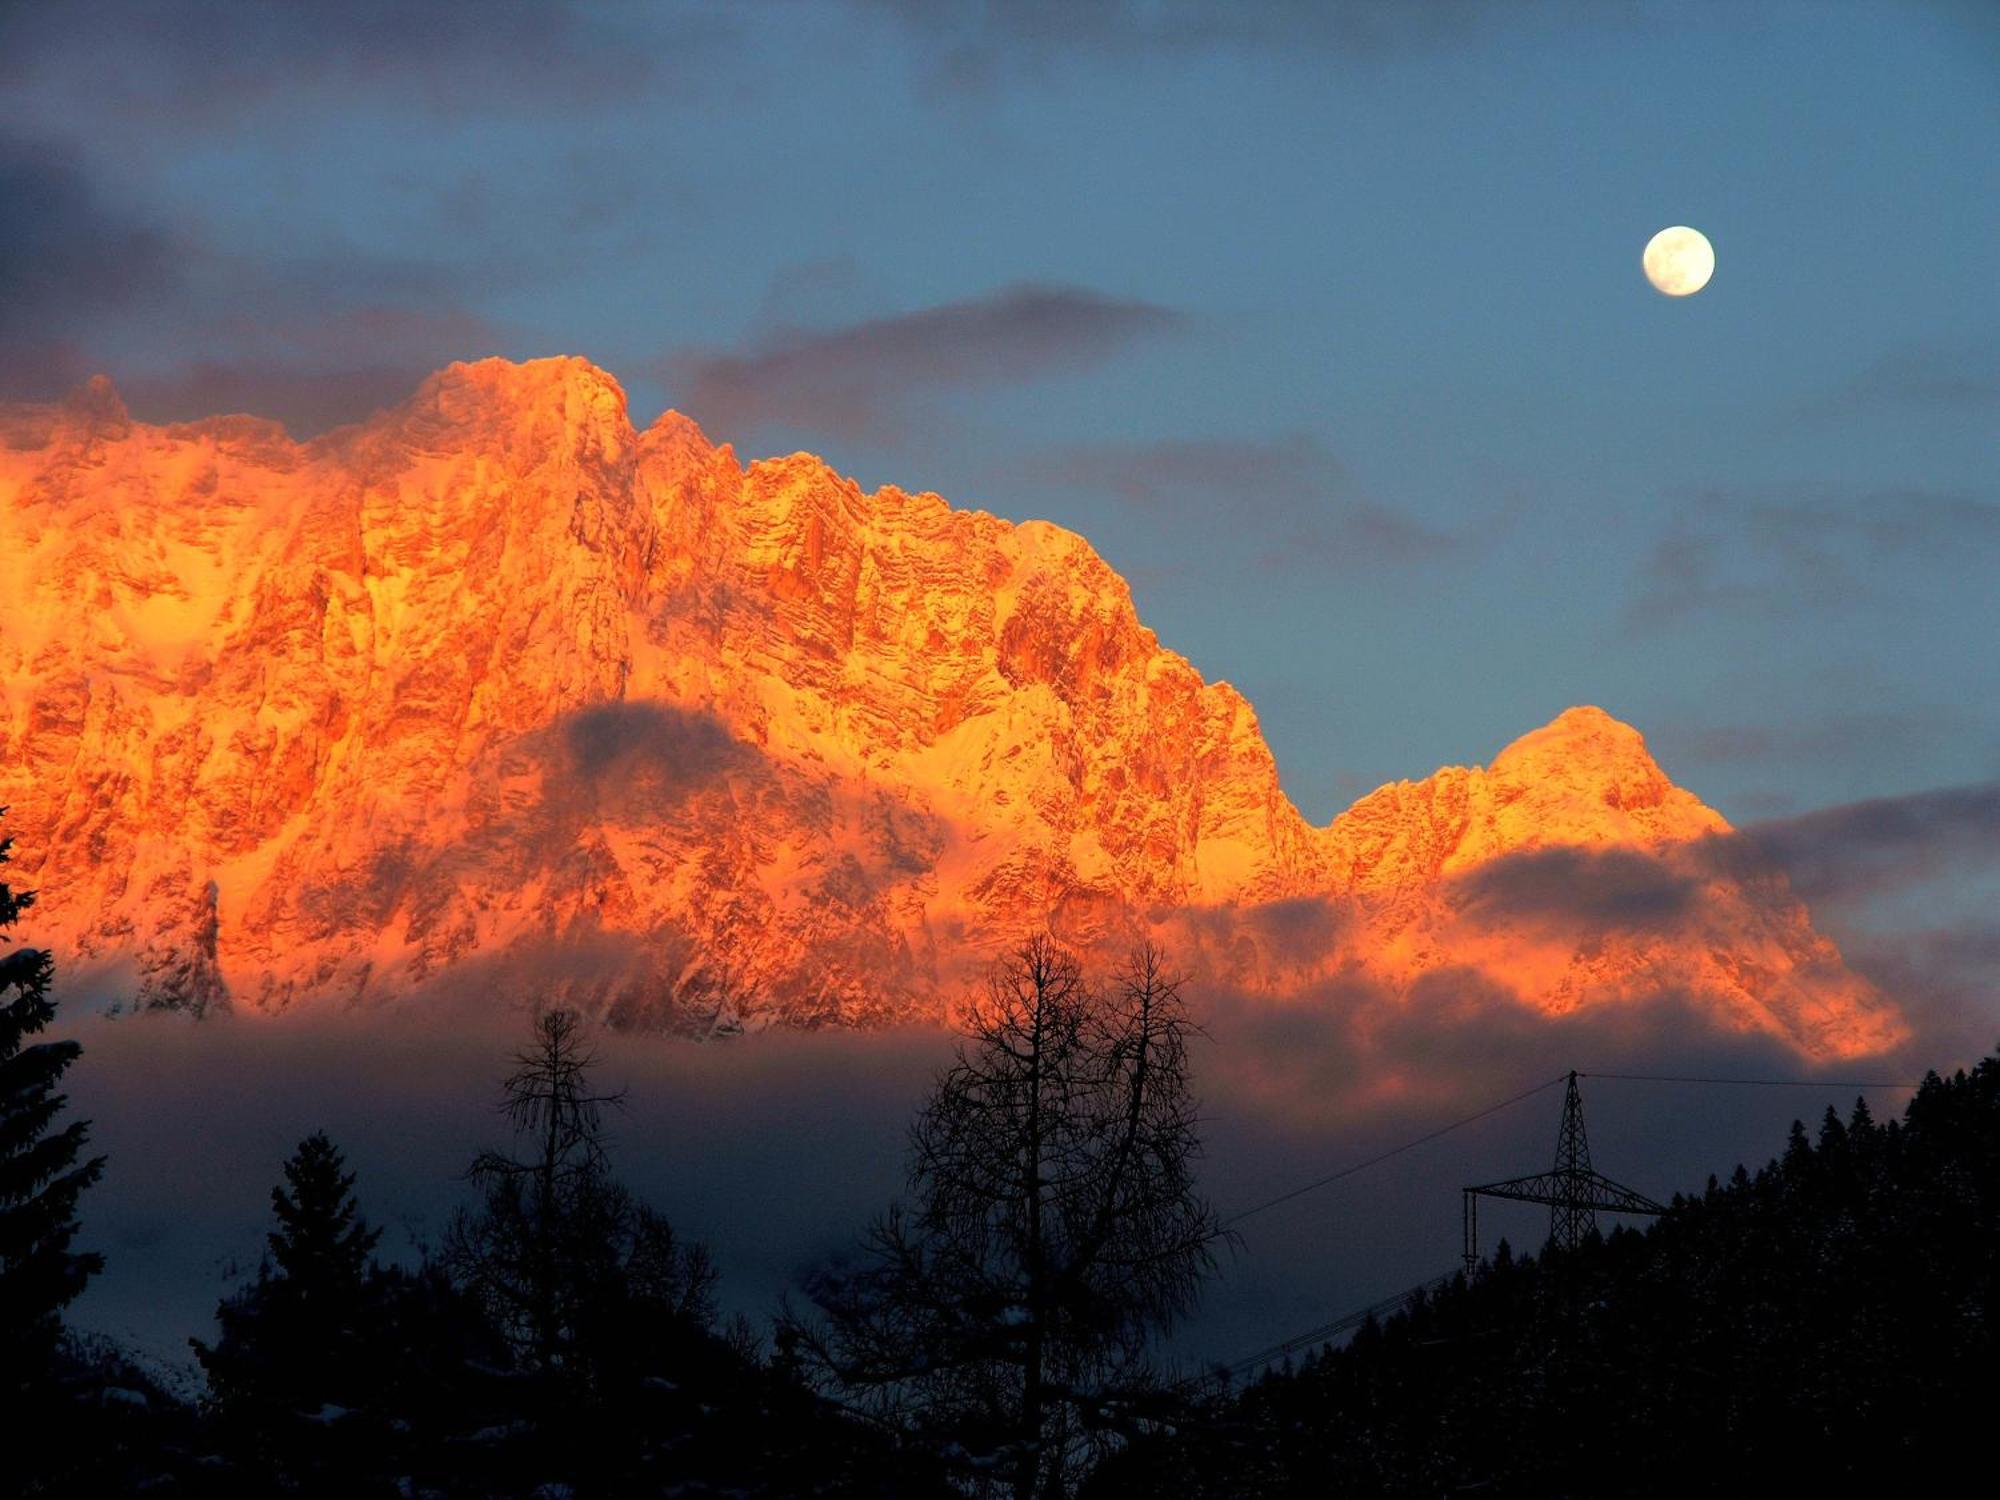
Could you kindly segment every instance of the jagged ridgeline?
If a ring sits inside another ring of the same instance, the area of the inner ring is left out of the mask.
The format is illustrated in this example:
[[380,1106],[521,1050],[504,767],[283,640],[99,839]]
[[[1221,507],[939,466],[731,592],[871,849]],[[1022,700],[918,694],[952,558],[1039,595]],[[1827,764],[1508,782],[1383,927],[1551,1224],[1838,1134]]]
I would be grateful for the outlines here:
[[1085,1495],[1144,1494],[1182,1500],[1293,1496],[1961,1493],[1990,1489],[1990,1467],[1980,1452],[1997,1353],[1994,1292],[2000,1273],[2000,1058],[1989,1057],[1968,1074],[1928,1078],[1901,1120],[1879,1125],[1860,1101],[1846,1118],[1829,1108],[1815,1135],[1797,1124],[1782,1157],[1683,1200],[1644,1233],[1622,1227],[1569,1253],[1494,1256],[1474,1275],[1284,1372],[1272,1374],[1103,1465]]
[[[745,465],[674,412],[638,432],[615,381],[579,358],[449,366],[398,408],[303,444],[247,416],[160,427],[134,422],[102,380],[61,404],[0,409],[0,576],[10,615],[0,642],[0,801],[12,804],[24,873],[52,893],[41,915],[68,986],[194,1010],[547,989],[612,1021],[697,1031],[934,1019],[998,950],[1046,921],[1069,943],[1118,950],[1148,930],[1212,984],[1294,999],[1333,979],[1394,1001],[1427,976],[1559,1012],[1674,993],[1728,1029],[1771,1034],[1812,1057],[1868,1053],[1901,1037],[1896,1012],[1846,968],[1777,872],[1731,857],[1727,822],[1660,771],[1637,732],[1596,709],[1573,709],[1476,768],[1385,786],[1324,827],[1293,808],[1248,702],[1157,642],[1119,576],[1079,536],[888,487],[868,493],[805,453]],[[1634,884],[1672,899],[1606,901]]]

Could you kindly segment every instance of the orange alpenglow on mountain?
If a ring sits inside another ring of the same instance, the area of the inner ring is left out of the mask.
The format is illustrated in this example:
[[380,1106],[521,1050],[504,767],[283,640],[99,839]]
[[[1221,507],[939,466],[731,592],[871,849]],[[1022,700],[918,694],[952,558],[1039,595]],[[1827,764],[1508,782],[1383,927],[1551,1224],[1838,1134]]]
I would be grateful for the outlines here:
[[1478,768],[1383,787],[1319,828],[1288,801],[1250,705],[1227,683],[1209,683],[1138,621],[1127,585],[1079,536],[1042,521],[1017,524],[889,487],[868,494],[808,454],[744,465],[674,412],[635,432],[616,381],[581,359],[451,365],[400,408],[301,445],[264,420],[230,416],[163,428],[134,423],[101,378],[61,405],[0,408],[1,791],[26,883],[44,888],[36,929],[73,987],[196,1011],[492,992],[496,1002],[554,988],[612,1020],[694,1030],[941,1019],[996,949],[1044,922],[1084,946],[1153,932],[1208,980],[1295,1005],[1364,990],[1391,1000],[1428,981],[1554,1013],[1671,995],[1731,1031],[1767,1033],[1816,1058],[1868,1053],[1901,1038],[1900,1017],[1817,933],[1780,874],[1731,857],[1725,820],[1664,777],[1635,731],[1593,708],[1574,708]]

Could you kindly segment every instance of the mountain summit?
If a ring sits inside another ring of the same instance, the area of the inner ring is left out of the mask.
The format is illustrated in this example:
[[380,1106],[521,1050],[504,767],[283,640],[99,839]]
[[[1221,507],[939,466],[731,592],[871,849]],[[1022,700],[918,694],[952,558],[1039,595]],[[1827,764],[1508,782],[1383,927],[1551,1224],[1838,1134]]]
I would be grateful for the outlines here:
[[272,424],[235,416],[159,428],[129,421],[107,381],[58,406],[0,408],[0,581],[10,605],[0,648],[0,796],[65,976],[95,975],[152,1005],[280,1009],[308,999],[363,1002],[471,986],[503,993],[553,985],[615,1020],[693,1028],[884,1023],[939,1015],[988,954],[1044,920],[1085,945],[1155,930],[1217,981],[1297,1002],[1334,980],[1396,997],[1441,974],[1541,1011],[1624,1003],[1667,990],[1733,1029],[1768,1032],[1813,1056],[1869,1052],[1900,1034],[1896,1014],[1843,964],[1777,875],[1750,878],[1702,855],[1729,826],[1657,767],[1636,731],[1594,708],[1573,708],[1478,769],[1452,768],[1375,791],[1322,829],[1291,806],[1249,703],[1157,643],[1122,580],[1079,536],[1044,522],[1013,523],[888,486],[870,494],[808,454],[744,464],[675,412],[636,432],[618,383],[583,359],[451,365],[395,409],[301,445]]

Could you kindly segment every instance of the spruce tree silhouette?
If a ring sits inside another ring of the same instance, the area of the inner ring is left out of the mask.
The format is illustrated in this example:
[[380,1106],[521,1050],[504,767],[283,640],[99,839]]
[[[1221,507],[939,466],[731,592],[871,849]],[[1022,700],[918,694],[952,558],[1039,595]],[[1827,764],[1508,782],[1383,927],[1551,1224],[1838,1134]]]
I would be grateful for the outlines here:
[[280,1226],[267,1236],[271,1253],[281,1273],[294,1285],[301,1303],[326,1302],[335,1304],[359,1290],[368,1269],[370,1255],[381,1234],[362,1222],[353,1192],[354,1174],[343,1172],[344,1157],[323,1132],[315,1132],[304,1140],[282,1169],[288,1186],[275,1186],[270,1197]]
[[[50,1132],[68,1100],[56,1087],[82,1049],[74,1040],[23,1044],[46,1027],[56,1011],[49,994],[54,962],[46,951],[18,946],[0,954],[0,1388],[20,1392],[44,1381],[61,1327],[61,1313],[103,1264],[99,1254],[71,1252],[79,1196],[103,1173],[104,1157],[76,1161],[88,1135],[88,1121],[77,1120]],[[0,934],[11,928],[36,897],[0,881]],[[12,838],[0,837],[0,867],[11,861]]]
[[274,1403],[309,1412],[330,1404],[358,1403],[367,1393],[371,1360],[371,1253],[380,1235],[362,1220],[342,1154],[322,1131],[306,1137],[283,1166],[284,1184],[272,1187],[271,1202],[277,1225],[267,1236],[269,1257],[251,1284],[221,1303],[216,1313],[221,1333],[214,1346],[190,1339],[219,1404]]

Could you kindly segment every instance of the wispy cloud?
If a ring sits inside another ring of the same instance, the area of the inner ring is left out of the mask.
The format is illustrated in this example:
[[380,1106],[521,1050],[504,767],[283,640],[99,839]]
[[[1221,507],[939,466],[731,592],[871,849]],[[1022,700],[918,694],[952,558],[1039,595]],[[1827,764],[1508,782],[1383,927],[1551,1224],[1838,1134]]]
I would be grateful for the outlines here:
[[1995,973],[2000,973],[2000,923],[1975,921],[1885,932],[1863,932],[1843,944],[1848,962],[1895,998],[1921,1041],[1920,1062],[1945,1069],[1993,1049],[2000,1034],[2000,1000],[1996,999]]
[[1732,865],[1740,848],[1781,868],[1808,903],[1873,899],[1934,878],[2000,867],[2000,780],[1853,802],[1750,825],[1732,840],[1718,841],[1717,849]]
[[1971,414],[2000,413],[2000,339],[1908,345],[1885,352],[1845,382],[1806,405],[1803,414],[1812,419],[1837,420],[1884,408],[1958,410]]
[[41,108],[60,111],[65,101],[44,95],[60,90],[102,115],[159,130],[188,131],[230,127],[261,106],[292,112],[368,89],[393,91],[399,105],[435,114],[501,114],[552,107],[586,107],[636,96],[669,72],[693,77],[704,55],[736,34],[728,13],[705,7],[619,7],[560,0],[322,0],[300,5],[265,4],[260,0],[76,0],[60,6],[0,6],[0,74]]
[[911,37],[936,84],[978,88],[1070,60],[1123,64],[1138,56],[1286,55],[1370,59],[1465,44],[1497,26],[1559,18],[1571,24],[1629,26],[1641,16],[1637,6],[1600,0],[1277,0],[1219,5],[1193,0],[979,0],[943,6],[924,0],[861,0],[862,5],[892,20]]
[[1908,760],[1935,752],[1976,729],[1973,720],[1959,709],[1934,706],[1904,706],[1893,708],[1830,713],[1805,719],[1783,718],[1760,722],[1737,722],[1659,727],[1649,734],[1670,763],[1697,765],[1770,765],[1782,767],[1852,761],[1879,763]]
[[325,370],[306,369],[257,358],[202,359],[170,372],[147,374],[118,383],[130,409],[143,420],[162,422],[190,421],[213,415],[248,414],[279,422],[296,439],[310,438],[393,405],[408,397],[429,369],[425,366],[387,363]]
[[1707,612],[1771,617],[1803,609],[1834,609],[1880,600],[1882,587],[1881,563],[1892,558],[1964,566],[2000,561],[2000,505],[1971,494],[1908,488],[1861,492],[1803,491],[1754,493],[1710,489],[1689,497],[1640,565],[1639,590],[1625,613],[1627,628],[1641,632]]
[[1693,906],[1702,888],[1698,873],[1644,851],[1556,847],[1519,853],[1482,864],[1455,883],[1452,894],[1459,909],[1479,920],[1498,923],[1552,920],[1594,932],[1616,929],[1661,929],[1678,922]]
[[941,392],[1023,382],[1094,369],[1145,340],[1182,330],[1188,320],[1170,308],[1072,286],[1029,283],[1007,287],[987,294],[822,330],[788,329],[754,339],[739,351],[692,351],[668,358],[662,372],[680,403],[712,430],[740,434],[760,423],[773,422],[844,437],[892,438],[926,397]]
[[406,400],[423,378],[447,362],[492,354],[504,336],[494,325],[465,309],[443,305],[437,311],[373,303],[341,308],[341,278],[335,275],[316,298],[309,283],[288,285],[263,299],[268,313],[260,318],[218,320],[209,330],[216,351],[171,368],[146,370],[118,381],[135,416],[154,421],[190,420],[221,413],[247,413],[280,421],[297,438],[307,438]]
[[1140,508],[1233,507],[1247,500],[1289,508],[1301,501],[1332,495],[1347,486],[1347,475],[1339,458],[1309,434],[1294,433],[1265,438],[1218,437],[1082,444],[1056,448],[1027,461],[1030,476],[1055,485],[1093,488]]
[[[300,436],[309,436],[401,399],[441,363],[497,352],[505,335],[463,300],[481,291],[480,281],[436,263],[336,246],[304,256],[250,255],[233,250],[197,221],[169,220],[105,186],[79,155],[59,144],[0,131],[0,400],[50,400],[96,372],[113,375],[137,417],[160,422],[242,411],[279,420]],[[162,326],[177,330],[169,342],[156,337]]]
[[1584,927],[1675,925],[1711,880],[1755,881],[1781,875],[1807,904],[1870,901],[1936,878],[2000,870],[2000,780],[1840,804],[1758,822],[1701,841],[1651,850],[1556,848],[1518,852],[1478,866],[1456,881],[1452,892],[1463,910],[1476,917],[1543,916],[1581,923]]
[[0,133],[0,397],[45,396],[86,376],[78,343],[99,321],[167,288],[176,277],[176,249],[165,229],[106,201],[71,154],[58,147]]
[[1310,434],[1292,433],[1263,437],[1207,437],[1067,445],[1027,459],[1020,475],[1051,490],[1080,489],[1108,495],[1140,512],[1182,524],[1225,523],[1236,536],[1254,544],[1253,562],[1264,570],[1310,569],[1323,574],[1439,560],[1460,551],[1466,538],[1354,493],[1354,486],[1338,456]]

